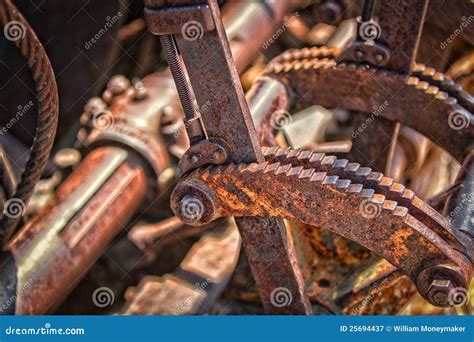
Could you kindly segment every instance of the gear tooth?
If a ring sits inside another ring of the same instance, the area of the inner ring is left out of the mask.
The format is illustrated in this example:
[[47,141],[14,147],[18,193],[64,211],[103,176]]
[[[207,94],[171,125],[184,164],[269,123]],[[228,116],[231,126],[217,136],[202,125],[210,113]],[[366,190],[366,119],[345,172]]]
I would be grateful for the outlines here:
[[436,95],[439,91],[439,88],[435,86],[429,86],[426,90],[425,92],[428,94],[432,95]]
[[253,172],[258,172],[263,170],[268,166],[268,162],[264,162],[262,163],[253,163],[249,166],[248,171]]
[[432,78],[436,81],[442,82],[443,81],[446,79],[444,74],[441,72],[436,72],[433,76]]
[[293,167],[288,170],[286,174],[288,176],[292,176],[299,175],[304,168],[302,167],[304,166],[296,166],[298,167]]
[[297,158],[300,160],[310,159],[313,153],[312,151],[303,150],[301,151],[300,151]]
[[413,199],[415,195],[413,191],[409,189],[405,189],[403,192],[402,197],[405,198],[409,199]]
[[323,181],[325,178],[327,174],[326,172],[316,172],[311,176],[310,181]]
[[410,86],[415,86],[419,83],[419,79],[416,77],[408,77],[406,81],[406,84]]
[[389,187],[393,184],[394,180],[392,178],[381,176],[383,177],[381,177],[379,182],[380,186]]
[[416,63],[414,66],[412,71],[418,73],[423,72],[425,69],[425,65],[420,63]]
[[320,163],[322,159],[326,156],[325,155],[324,153],[313,153],[309,161],[311,163]]
[[404,192],[405,188],[405,186],[399,183],[394,182],[390,187],[390,191],[400,193],[398,194],[402,194]]
[[393,215],[397,216],[404,217],[408,214],[408,209],[404,207],[398,206],[397,206],[393,212]]
[[350,163],[345,167],[344,171],[349,172],[354,172],[354,173],[358,171],[360,167],[360,164],[358,163]]
[[421,81],[416,84],[416,89],[425,90],[427,90],[430,85],[428,82],[424,81]]
[[328,155],[324,157],[321,162],[321,165],[332,165],[336,162],[337,158],[337,157]]
[[373,172],[371,171],[366,177],[368,180],[377,182],[381,182],[384,178],[383,174],[379,172]]
[[279,162],[275,162],[275,163],[270,164],[265,168],[264,173],[267,173],[274,172],[280,167],[280,163]]
[[276,157],[285,156],[290,152],[291,148],[278,148],[277,152],[275,154]]
[[307,61],[305,64],[304,62],[303,69],[307,70],[310,69],[311,69],[314,63],[312,60]]
[[448,95],[447,93],[443,91],[440,91],[435,95],[436,99],[441,100],[447,100],[449,96]]
[[372,169],[367,167],[360,167],[356,173],[357,177],[358,176],[366,177],[369,176],[372,171]]
[[333,165],[334,168],[340,168],[345,169],[349,162],[347,159],[337,159]]
[[366,189],[364,188],[359,194],[360,197],[370,200],[374,194],[376,192],[372,189]]
[[326,46],[321,46],[319,49],[319,51],[320,55],[324,56],[328,56],[329,54],[329,48]]
[[389,200],[385,200],[382,206],[383,209],[393,211],[396,209],[397,205],[398,205],[396,201]]
[[278,63],[273,66],[273,70],[270,71],[274,73],[276,74],[279,74],[283,72],[284,70],[284,66],[282,64]]
[[262,147],[262,153],[265,155],[263,156],[268,156],[275,155],[279,149],[278,145],[273,147]]
[[292,165],[290,164],[285,164],[287,165],[279,166],[277,169],[275,173],[277,175],[282,173],[286,173],[285,174],[291,169]]
[[292,149],[287,153],[286,158],[292,158],[297,157],[298,153],[299,155],[300,149]]
[[258,163],[252,163],[250,164],[238,164],[236,170],[237,172],[241,173],[246,171],[253,165]]
[[346,190],[346,192],[351,193],[360,193],[363,189],[363,185],[361,184],[351,184]]
[[320,54],[320,49],[317,47],[313,47],[311,48],[310,49],[310,56],[313,58],[315,58],[319,56]]
[[293,52],[292,50],[289,50],[285,51],[282,55],[282,59],[286,61],[291,60],[293,57]]
[[336,185],[337,182],[339,178],[338,176],[331,175],[333,176],[326,176],[323,181],[322,183],[326,185]]
[[301,172],[299,176],[299,178],[303,179],[306,178],[311,178],[315,171],[315,170],[311,168],[312,169],[306,169]]
[[435,69],[431,67],[428,67],[424,69],[423,74],[424,76],[433,77],[435,75],[436,71]]
[[373,194],[373,195],[370,200],[370,202],[377,204],[383,204],[385,200],[385,196],[380,194]]
[[341,189],[349,189],[347,188],[351,185],[351,181],[347,179],[339,179],[336,183],[336,188]]

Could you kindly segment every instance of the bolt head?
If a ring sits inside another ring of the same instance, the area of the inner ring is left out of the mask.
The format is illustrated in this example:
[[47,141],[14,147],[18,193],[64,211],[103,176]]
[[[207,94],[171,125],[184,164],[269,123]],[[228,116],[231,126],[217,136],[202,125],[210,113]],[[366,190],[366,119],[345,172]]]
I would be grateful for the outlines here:
[[449,306],[448,297],[449,299],[449,293],[454,287],[451,281],[446,279],[434,279],[431,284],[428,291],[428,297],[433,304],[444,307]]

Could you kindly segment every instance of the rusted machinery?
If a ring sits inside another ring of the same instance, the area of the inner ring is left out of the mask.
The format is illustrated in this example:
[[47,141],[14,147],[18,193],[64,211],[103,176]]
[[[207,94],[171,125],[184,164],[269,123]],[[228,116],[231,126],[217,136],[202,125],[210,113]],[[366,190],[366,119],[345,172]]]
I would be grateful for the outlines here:
[[52,174],[45,173],[58,119],[56,83],[45,51],[27,21],[10,0],[1,2],[0,19],[6,33],[13,20],[27,32],[12,40],[27,60],[37,89],[38,127],[29,158],[18,183],[8,158],[10,147],[2,155],[3,249],[1,259],[2,314],[82,313],[157,314],[322,314],[471,313],[470,288],[474,258],[472,170],[474,132],[472,72],[474,63],[470,22],[474,20],[474,4],[459,0],[445,12],[451,23],[440,27],[437,21],[438,1],[227,1],[222,14],[216,0],[145,0],[143,17],[131,20],[118,32],[130,42],[141,32],[163,48],[153,52],[143,44],[148,59],[160,61],[161,69],[142,77],[112,76],[101,96],[90,98],[78,120],[73,140],[54,154]]

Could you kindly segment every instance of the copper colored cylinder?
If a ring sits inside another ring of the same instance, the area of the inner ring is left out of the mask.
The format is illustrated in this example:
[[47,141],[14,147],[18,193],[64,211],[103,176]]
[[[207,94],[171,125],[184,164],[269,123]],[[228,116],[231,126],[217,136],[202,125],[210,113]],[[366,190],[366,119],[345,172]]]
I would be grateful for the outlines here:
[[0,314],[44,314],[52,312],[64,299],[79,281],[81,277],[102,253],[110,242],[123,228],[144,200],[147,186],[145,172],[124,149],[112,147],[101,147],[92,151],[86,158],[60,186],[55,194],[54,200],[34,216],[7,245],[0,263],[1,280],[8,284],[2,284],[3,290],[0,305]]

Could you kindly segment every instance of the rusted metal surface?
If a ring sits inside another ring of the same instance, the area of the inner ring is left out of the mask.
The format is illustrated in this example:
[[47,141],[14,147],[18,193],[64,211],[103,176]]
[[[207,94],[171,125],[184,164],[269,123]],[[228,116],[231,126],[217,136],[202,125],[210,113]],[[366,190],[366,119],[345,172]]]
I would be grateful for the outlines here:
[[129,288],[125,295],[127,302],[121,313],[127,315],[186,315],[210,313],[216,298],[222,291],[229,279],[236,265],[240,249],[240,239],[237,228],[233,222],[225,222],[226,228],[222,234],[210,233],[201,238],[192,248],[181,263],[178,269],[172,275],[168,274],[162,277],[145,277],[136,288]]
[[[10,0],[4,0],[0,5],[0,25],[5,26],[12,21],[21,24],[24,31],[19,40],[15,38],[14,42],[27,62],[28,67],[31,72],[35,87],[38,106],[37,125],[34,139],[25,165],[17,186],[11,198],[21,202],[26,205],[33,192],[35,185],[39,180],[46,165],[53,146],[59,115],[59,105],[58,92],[55,77],[48,57],[40,41],[27,21]],[[9,216],[3,215],[0,221],[0,246],[4,246],[14,233],[22,215]]]
[[391,315],[399,313],[402,308],[409,302],[416,292],[416,288],[409,278],[402,275],[400,271],[384,260],[379,260],[371,263],[365,268],[360,271],[353,274],[340,286],[334,296],[334,301],[338,306],[343,314],[355,315],[374,314],[372,313]]
[[[175,38],[187,70],[194,70],[189,76],[198,105],[203,109],[205,104],[209,104],[206,110],[202,110],[202,119],[207,137],[223,139],[232,150],[231,161],[263,161],[251,115],[241,87],[236,68],[233,62],[229,45],[220,16],[220,12],[216,1],[208,1],[216,29],[204,33],[200,39],[190,39],[184,34],[175,36]],[[285,232],[283,222],[269,217],[270,224],[258,218],[240,218],[236,221],[242,236],[244,248],[250,263],[254,277],[258,285],[264,306],[269,313],[282,313],[305,314],[312,312],[304,292],[303,280],[294,258],[294,253]],[[282,286],[292,293],[294,300],[288,307],[278,307],[271,304],[271,292]],[[183,2],[170,2],[177,6],[198,4],[200,2],[191,0]],[[266,229],[262,230],[262,224]]]
[[461,169],[456,182],[459,186],[450,196],[445,206],[444,213],[454,226],[459,227],[457,234],[464,243],[466,254],[474,261],[474,152],[471,152],[467,157]]
[[428,5],[429,0],[412,0],[402,1],[395,3],[389,0],[381,0],[379,18],[378,22],[380,26],[380,42],[386,46],[390,52],[390,57],[388,62],[385,67],[402,73],[409,74],[416,57],[419,43]]
[[[411,215],[409,210],[360,184],[353,183],[349,180],[329,175],[322,170],[277,162],[277,163],[246,164],[211,167],[205,170],[199,170],[186,177],[175,190],[171,198],[173,211],[183,220],[191,224],[202,224],[222,216],[276,216],[326,228],[358,243],[380,255],[399,268],[415,282],[419,291],[428,300],[439,305],[443,305],[430,295],[429,284],[435,277],[441,274],[454,282],[456,286],[467,287],[470,281],[471,264],[464,255],[451,248],[449,243]],[[192,219],[183,215],[183,197],[188,193],[203,203],[204,211],[198,219]],[[377,211],[376,215],[363,212],[368,205]]]
[[218,139],[210,139],[203,140],[191,146],[181,158],[176,170],[176,177],[180,178],[185,174],[197,168],[211,164],[219,165],[220,164],[224,164],[229,158],[231,153],[225,142]]
[[264,149],[267,163],[288,163],[294,166],[300,166],[307,169],[312,168],[320,172],[325,172],[329,175],[334,175],[344,179],[350,180],[351,182],[361,184],[365,187],[373,189],[378,193],[383,195],[386,199],[391,200],[408,209],[410,213],[416,218],[438,234],[449,241],[462,245],[463,239],[458,238],[458,233],[456,228],[452,225],[450,221],[428,205],[415,195],[411,190],[407,189],[401,184],[388,177],[385,177],[382,173],[373,171],[367,167],[363,167],[358,163],[351,163],[345,159],[339,159],[334,156],[311,152],[287,149],[280,149],[275,147]]
[[[15,289],[17,289],[15,304],[9,305],[12,314],[44,314],[52,311],[74,287],[83,274],[102,253],[107,244],[120,232],[130,217],[143,201],[146,190],[146,177],[144,171],[127,161],[127,152],[116,148],[104,147],[93,151],[76,170],[59,188],[52,203],[30,220],[6,247],[5,257],[14,260],[16,278]],[[26,287],[28,291],[20,291]]]
[[[168,156],[158,135],[161,111],[167,102],[158,97],[169,84],[169,80],[159,75],[151,75],[142,81],[150,96],[137,98],[137,91],[127,84],[119,91],[111,91],[110,107],[91,113],[91,121],[93,129],[86,140],[86,151],[91,151],[86,158],[61,185],[50,203],[33,217],[19,232],[7,249],[14,261],[15,269],[12,275],[17,277],[16,291],[20,291],[28,282],[29,291],[19,294],[13,309],[16,314],[40,314],[50,312],[56,308],[97,258],[101,255],[107,245],[126,225],[128,221],[138,210],[144,202],[153,200],[158,194],[157,178],[168,165]],[[120,147],[112,147],[118,143]]]
[[[457,160],[462,161],[464,157],[470,150],[469,146],[474,136],[473,118],[471,113],[458,104],[457,100],[435,86],[414,76],[410,77],[395,72],[354,64],[339,64],[331,59],[304,59],[301,53],[293,55],[299,57],[290,62],[272,64],[268,74],[280,80],[289,87],[289,91],[294,95],[290,110],[297,111],[312,105],[317,104],[327,108],[342,108],[367,113],[375,117],[379,116],[412,128],[434,141],[454,156]],[[467,123],[460,129],[452,129],[454,116],[459,112]],[[431,125],[425,125],[428,120]]]

